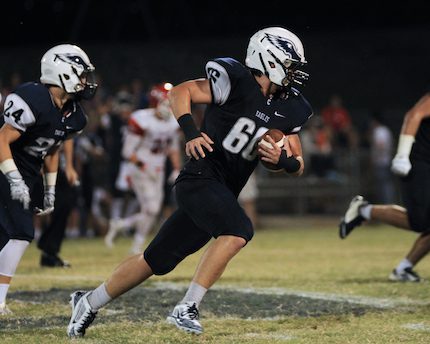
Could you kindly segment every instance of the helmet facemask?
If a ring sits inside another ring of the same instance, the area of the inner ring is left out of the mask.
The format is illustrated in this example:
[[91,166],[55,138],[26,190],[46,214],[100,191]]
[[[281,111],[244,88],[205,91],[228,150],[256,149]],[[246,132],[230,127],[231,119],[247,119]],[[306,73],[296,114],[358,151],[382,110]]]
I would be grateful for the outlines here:
[[81,89],[81,90],[77,92],[76,93],[76,98],[81,99],[89,100],[93,98],[94,97],[97,90],[98,86],[95,75],[93,71],[88,71],[90,72],[83,72],[80,77],[81,85],[80,83]]
[[75,99],[84,99],[88,100],[93,98],[96,92],[98,86],[96,82],[94,73],[95,69],[92,64],[87,64],[80,56],[71,54],[56,54],[54,60],[58,59],[70,65],[71,73],[67,74],[65,73],[58,75],[66,92],[75,94]]

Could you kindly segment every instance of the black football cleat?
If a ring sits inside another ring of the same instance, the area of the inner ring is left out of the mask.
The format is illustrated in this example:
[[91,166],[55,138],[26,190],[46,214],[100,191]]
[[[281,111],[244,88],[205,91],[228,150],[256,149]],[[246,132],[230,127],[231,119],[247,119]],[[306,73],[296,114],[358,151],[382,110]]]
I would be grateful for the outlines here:
[[40,263],[40,266],[45,267],[54,267],[69,268],[71,267],[70,263],[61,259],[60,257],[56,255],[52,255],[45,252],[42,252]]

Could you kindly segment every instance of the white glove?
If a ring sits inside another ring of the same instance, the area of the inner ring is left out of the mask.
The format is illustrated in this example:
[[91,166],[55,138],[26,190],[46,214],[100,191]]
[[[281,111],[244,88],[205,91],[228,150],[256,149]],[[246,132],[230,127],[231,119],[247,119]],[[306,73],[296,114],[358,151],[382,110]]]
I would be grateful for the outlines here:
[[401,176],[406,176],[410,171],[412,166],[409,157],[413,145],[416,138],[412,135],[401,134],[399,137],[399,140],[397,152],[393,160],[392,159],[391,171],[395,174]]
[[18,201],[22,203],[24,209],[29,209],[30,199],[29,189],[18,170],[13,170],[5,174],[5,175],[10,185],[10,190],[11,198]]
[[45,189],[43,206],[43,210],[37,207],[34,210],[37,216],[43,216],[52,213],[54,209],[55,199],[55,186],[46,186]]
[[173,170],[169,176],[167,180],[168,184],[172,185],[173,184],[174,184],[176,180],[180,173],[180,171],[178,170]]
[[391,167],[391,171],[395,174],[399,176],[407,176],[410,171],[412,167],[411,163],[408,156],[396,154],[396,155],[392,161]]

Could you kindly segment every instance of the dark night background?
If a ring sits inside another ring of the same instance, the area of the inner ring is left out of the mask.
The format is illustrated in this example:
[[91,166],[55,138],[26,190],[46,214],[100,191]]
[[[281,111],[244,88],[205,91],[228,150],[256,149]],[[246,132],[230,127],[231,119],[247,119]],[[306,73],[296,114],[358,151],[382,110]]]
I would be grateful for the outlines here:
[[[351,117],[354,130],[359,138],[359,149],[347,150],[345,143],[337,143],[331,151],[334,167],[328,177],[314,179],[317,164],[310,163],[307,168],[309,179],[305,178],[298,182],[291,180],[285,193],[279,186],[276,178],[263,177],[258,209],[268,212],[320,212],[340,214],[355,193],[371,196],[374,202],[382,197],[381,188],[391,181],[389,176],[382,181],[374,179],[369,156],[371,120],[372,114],[378,113],[391,131],[395,147],[405,113],[430,87],[430,6],[427,1],[416,2],[410,1],[397,4],[393,1],[284,1],[274,0],[256,1],[206,1],[94,0],[16,0],[1,2],[0,90],[5,96],[13,87],[12,82],[18,74],[23,82],[40,78],[40,58],[50,47],[63,43],[75,43],[86,51],[95,66],[99,84],[98,99],[118,99],[120,89],[130,91],[136,79],[142,83],[146,92],[153,83],[169,81],[175,84],[186,80],[205,76],[204,67],[209,58],[230,56],[244,62],[249,37],[260,29],[269,26],[282,26],[297,34],[304,45],[310,79],[303,92],[314,108],[315,120],[321,119],[321,111],[334,93],[340,95]],[[100,120],[104,108],[94,101],[87,103],[95,123]],[[94,168],[97,180],[101,183],[106,171],[103,164],[96,164]]]
[[55,44],[66,42],[76,43],[88,52],[105,84],[113,88],[136,77],[148,84],[168,79],[174,83],[203,75],[204,65],[208,58],[219,56],[231,56],[243,61],[249,37],[261,27],[277,25],[284,26],[297,34],[303,41],[311,79],[304,92],[316,108],[321,107],[332,93],[340,93],[358,123],[373,111],[382,111],[388,118],[396,118],[391,124],[396,130],[397,119],[426,90],[430,75],[428,64],[430,60],[430,22],[427,2],[411,2],[395,5],[390,1],[357,2],[265,1],[261,2],[205,1],[144,1],[133,0],[113,1],[20,0],[2,3],[0,61],[0,78],[4,84],[13,72],[18,72],[26,79],[36,79],[39,75],[39,61],[44,52]]

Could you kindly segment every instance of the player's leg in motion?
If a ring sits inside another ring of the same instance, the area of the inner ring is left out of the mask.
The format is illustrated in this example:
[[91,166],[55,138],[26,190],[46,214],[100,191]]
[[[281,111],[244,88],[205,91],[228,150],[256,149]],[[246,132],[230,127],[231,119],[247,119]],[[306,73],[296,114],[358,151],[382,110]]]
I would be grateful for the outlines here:
[[155,179],[148,176],[147,173],[140,171],[132,174],[132,186],[140,207],[140,211],[133,215],[124,218],[112,219],[109,223],[109,230],[105,237],[105,243],[107,247],[113,247],[113,243],[116,236],[121,232],[130,227],[135,227],[136,231],[133,239],[133,243],[130,250],[131,254],[136,254],[142,252],[147,235],[152,228],[155,222],[160,209],[163,195],[162,190],[162,184],[163,178],[162,174],[157,175]]
[[[221,276],[230,260],[241,250],[252,237],[252,226],[251,222],[237,202],[237,200],[225,186],[216,182],[205,182],[206,185],[200,187],[200,192],[192,191],[193,184],[199,187],[197,182],[190,183],[182,182],[177,185],[178,204],[192,213],[190,215],[195,223],[216,238],[208,247],[201,259],[195,273],[192,281],[184,297],[175,307],[171,314],[167,317],[167,321],[175,325],[182,330],[197,334],[203,333],[203,329],[198,320],[199,315],[198,308],[206,292]],[[200,200],[205,199],[204,206]]]
[[[346,214],[339,227],[340,238],[344,238],[363,221],[368,220],[373,220],[388,224],[398,228],[409,230],[421,231],[412,228],[428,228],[425,212],[420,212],[412,211],[411,215],[406,209],[397,205],[375,205],[369,204],[360,196],[355,196],[351,202]],[[416,240],[413,246],[405,258],[401,260],[397,267],[389,274],[389,279],[393,281],[407,281],[418,282],[422,279],[412,268],[425,256],[430,252],[430,230],[422,233]],[[354,222],[354,218],[359,220]],[[410,223],[412,222],[414,227]]]
[[163,275],[174,269],[179,262],[202,247],[210,240],[211,236],[204,232],[200,231],[182,211],[176,211],[163,225],[154,239],[144,253],[131,256],[122,262],[114,271],[107,281],[92,291],[76,291],[71,296],[72,315],[67,331],[69,337],[79,337],[84,336],[86,331],[96,316],[98,310],[113,300],[146,280],[154,274]]
[[369,204],[362,196],[358,195],[352,199],[346,212],[339,225],[339,236],[343,239],[347,237],[353,230],[367,220],[376,220],[400,228],[409,230],[411,229],[408,221],[408,217],[406,209],[397,205],[377,205]]
[[246,245],[246,240],[235,236],[227,235],[218,237],[215,241],[211,243],[205,252],[200,261],[191,283],[183,299],[177,304],[172,312],[167,318],[168,322],[175,325],[180,329],[191,333],[200,334],[203,332],[203,328],[199,322],[199,314],[198,310],[201,302],[207,291],[221,276],[230,260]]
[[130,250],[134,255],[143,251],[143,246],[146,240],[148,234],[155,224],[157,217],[161,209],[163,197],[163,186],[164,176],[162,173],[154,174],[144,173],[136,174],[133,180],[132,185],[139,203],[141,211],[141,218],[136,224],[136,230]]

